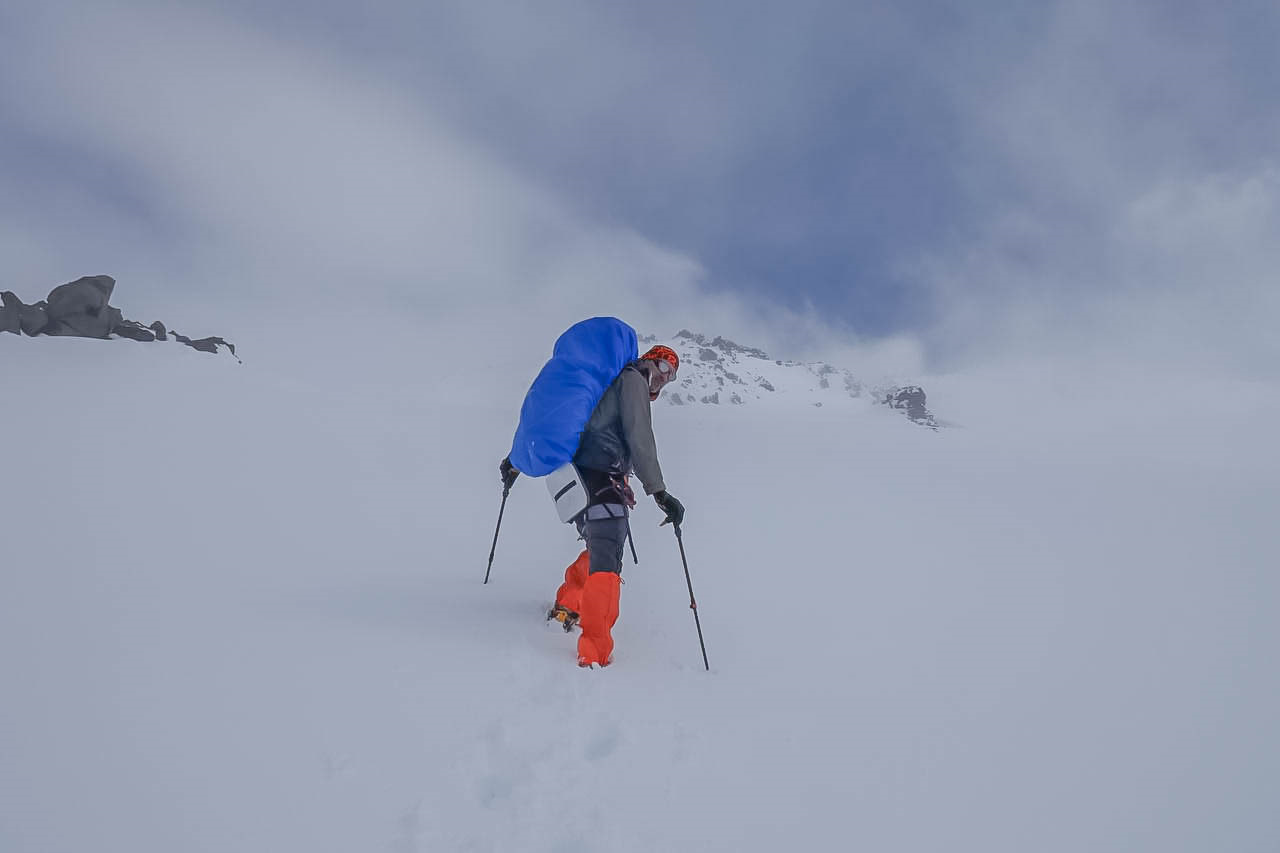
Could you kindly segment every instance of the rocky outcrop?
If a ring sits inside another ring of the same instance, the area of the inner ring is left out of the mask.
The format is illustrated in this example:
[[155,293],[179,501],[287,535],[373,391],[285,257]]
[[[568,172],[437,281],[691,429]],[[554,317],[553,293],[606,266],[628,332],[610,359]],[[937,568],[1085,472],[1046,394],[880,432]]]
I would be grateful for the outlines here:
[[171,337],[178,342],[203,352],[216,353],[223,346],[235,357],[235,347],[220,337],[193,339],[169,330],[158,321],[148,325],[125,319],[121,311],[110,304],[116,281],[108,275],[84,277],[54,288],[46,299],[29,305],[22,302],[14,293],[7,291],[0,293],[0,332],[10,332],[15,334],[84,337],[101,339],[124,338],[142,342],[166,341]]
[[693,333],[687,330],[682,330],[675,335],[676,340],[682,340],[721,352],[728,355],[741,355],[768,360],[768,355],[763,350],[742,346],[719,336],[709,341],[705,336]]
[[926,394],[920,386],[905,386],[883,390],[881,402],[891,408],[903,411],[910,421],[936,430],[939,426],[926,406]]
[[[748,405],[759,402],[791,400],[798,404],[819,407],[850,399],[865,401],[868,405],[882,405],[903,413],[912,423],[934,429],[940,427],[925,405],[924,391],[917,385],[865,385],[851,371],[823,362],[799,362],[772,358],[764,350],[744,346],[719,336],[712,338],[684,329],[670,339],[670,344],[681,355],[681,367],[676,384],[664,397],[670,405]],[[662,342],[652,335],[640,338],[645,345]]]

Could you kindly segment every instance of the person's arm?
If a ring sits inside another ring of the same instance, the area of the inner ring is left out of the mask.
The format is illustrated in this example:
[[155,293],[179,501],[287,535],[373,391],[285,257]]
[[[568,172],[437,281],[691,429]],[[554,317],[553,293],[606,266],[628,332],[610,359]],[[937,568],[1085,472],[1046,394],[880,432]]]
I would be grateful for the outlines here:
[[643,484],[645,493],[651,495],[665,490],[661,468],[659,463],[652,425],[648,377],[640,370],[627,370],[622,374],[620,393],[620,409],[622,430],[631,456],[632,467]]

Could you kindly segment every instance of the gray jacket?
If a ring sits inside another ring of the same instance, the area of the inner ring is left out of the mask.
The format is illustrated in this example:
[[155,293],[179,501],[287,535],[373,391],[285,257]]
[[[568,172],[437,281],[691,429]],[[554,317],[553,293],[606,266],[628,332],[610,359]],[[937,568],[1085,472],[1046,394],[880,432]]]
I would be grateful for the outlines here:
[[627,366],[608,388],[597,405],[582,433],[579,449],[574,459],[586,478],[592,479],[590,471],[624,476],[634,471],[643,484],[645,493],[651,495],[665,489],[652,428],[649,377],[650,364],[638,359]]

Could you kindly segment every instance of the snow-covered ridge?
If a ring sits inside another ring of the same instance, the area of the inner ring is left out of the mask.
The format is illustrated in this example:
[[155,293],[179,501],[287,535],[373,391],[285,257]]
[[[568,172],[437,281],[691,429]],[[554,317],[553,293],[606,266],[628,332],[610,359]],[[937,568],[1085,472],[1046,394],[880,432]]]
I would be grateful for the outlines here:
[[[873,405],[883,405],[902,411],[911,422],[937,430],[940,425],[927,409],[924,389],[914,385],[867,385],[848,370],[822,362],[799,362],[772,358],[763,350],[741,345],[719,336],[711,338],[682,329],[668,344],[679,353],[681,364],[678,381],[662,395],[672,405],[743,405],[755,403],[786,403],[818,406],[848,404],[852,401]],[[645,335],[640,337],[643,346],[661,342],[656,336]]]

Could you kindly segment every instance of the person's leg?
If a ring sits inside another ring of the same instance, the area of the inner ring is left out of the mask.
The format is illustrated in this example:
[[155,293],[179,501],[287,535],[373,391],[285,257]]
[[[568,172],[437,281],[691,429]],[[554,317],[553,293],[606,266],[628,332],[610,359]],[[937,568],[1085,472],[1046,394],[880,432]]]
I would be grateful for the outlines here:
[[607,666],[611,661],[613,642],[611,631],[618,617],[621,579],[617,573],[604,571],[590,575],[584,589],[582,599],[582,612],[579,624],[582,630],[578,643],[579,666],[589,666],[596,664]]
[[589,558],[589,573],[582,592],[580,613],[579,666],[589,666],[595,664],[608,665],[614,644],[610,631],[618,619],[623,550],[629,523],[624,510],[620,512],[614,517],[588,519],[584,527]]
[[589,552],[585,548],[578,557],[565,571],[564,582],[559,588],[556,595],[555,604],[557,608],[563,608],[576,618],[581,611],[581,600],[583,589],[588,577],[589,567]]

